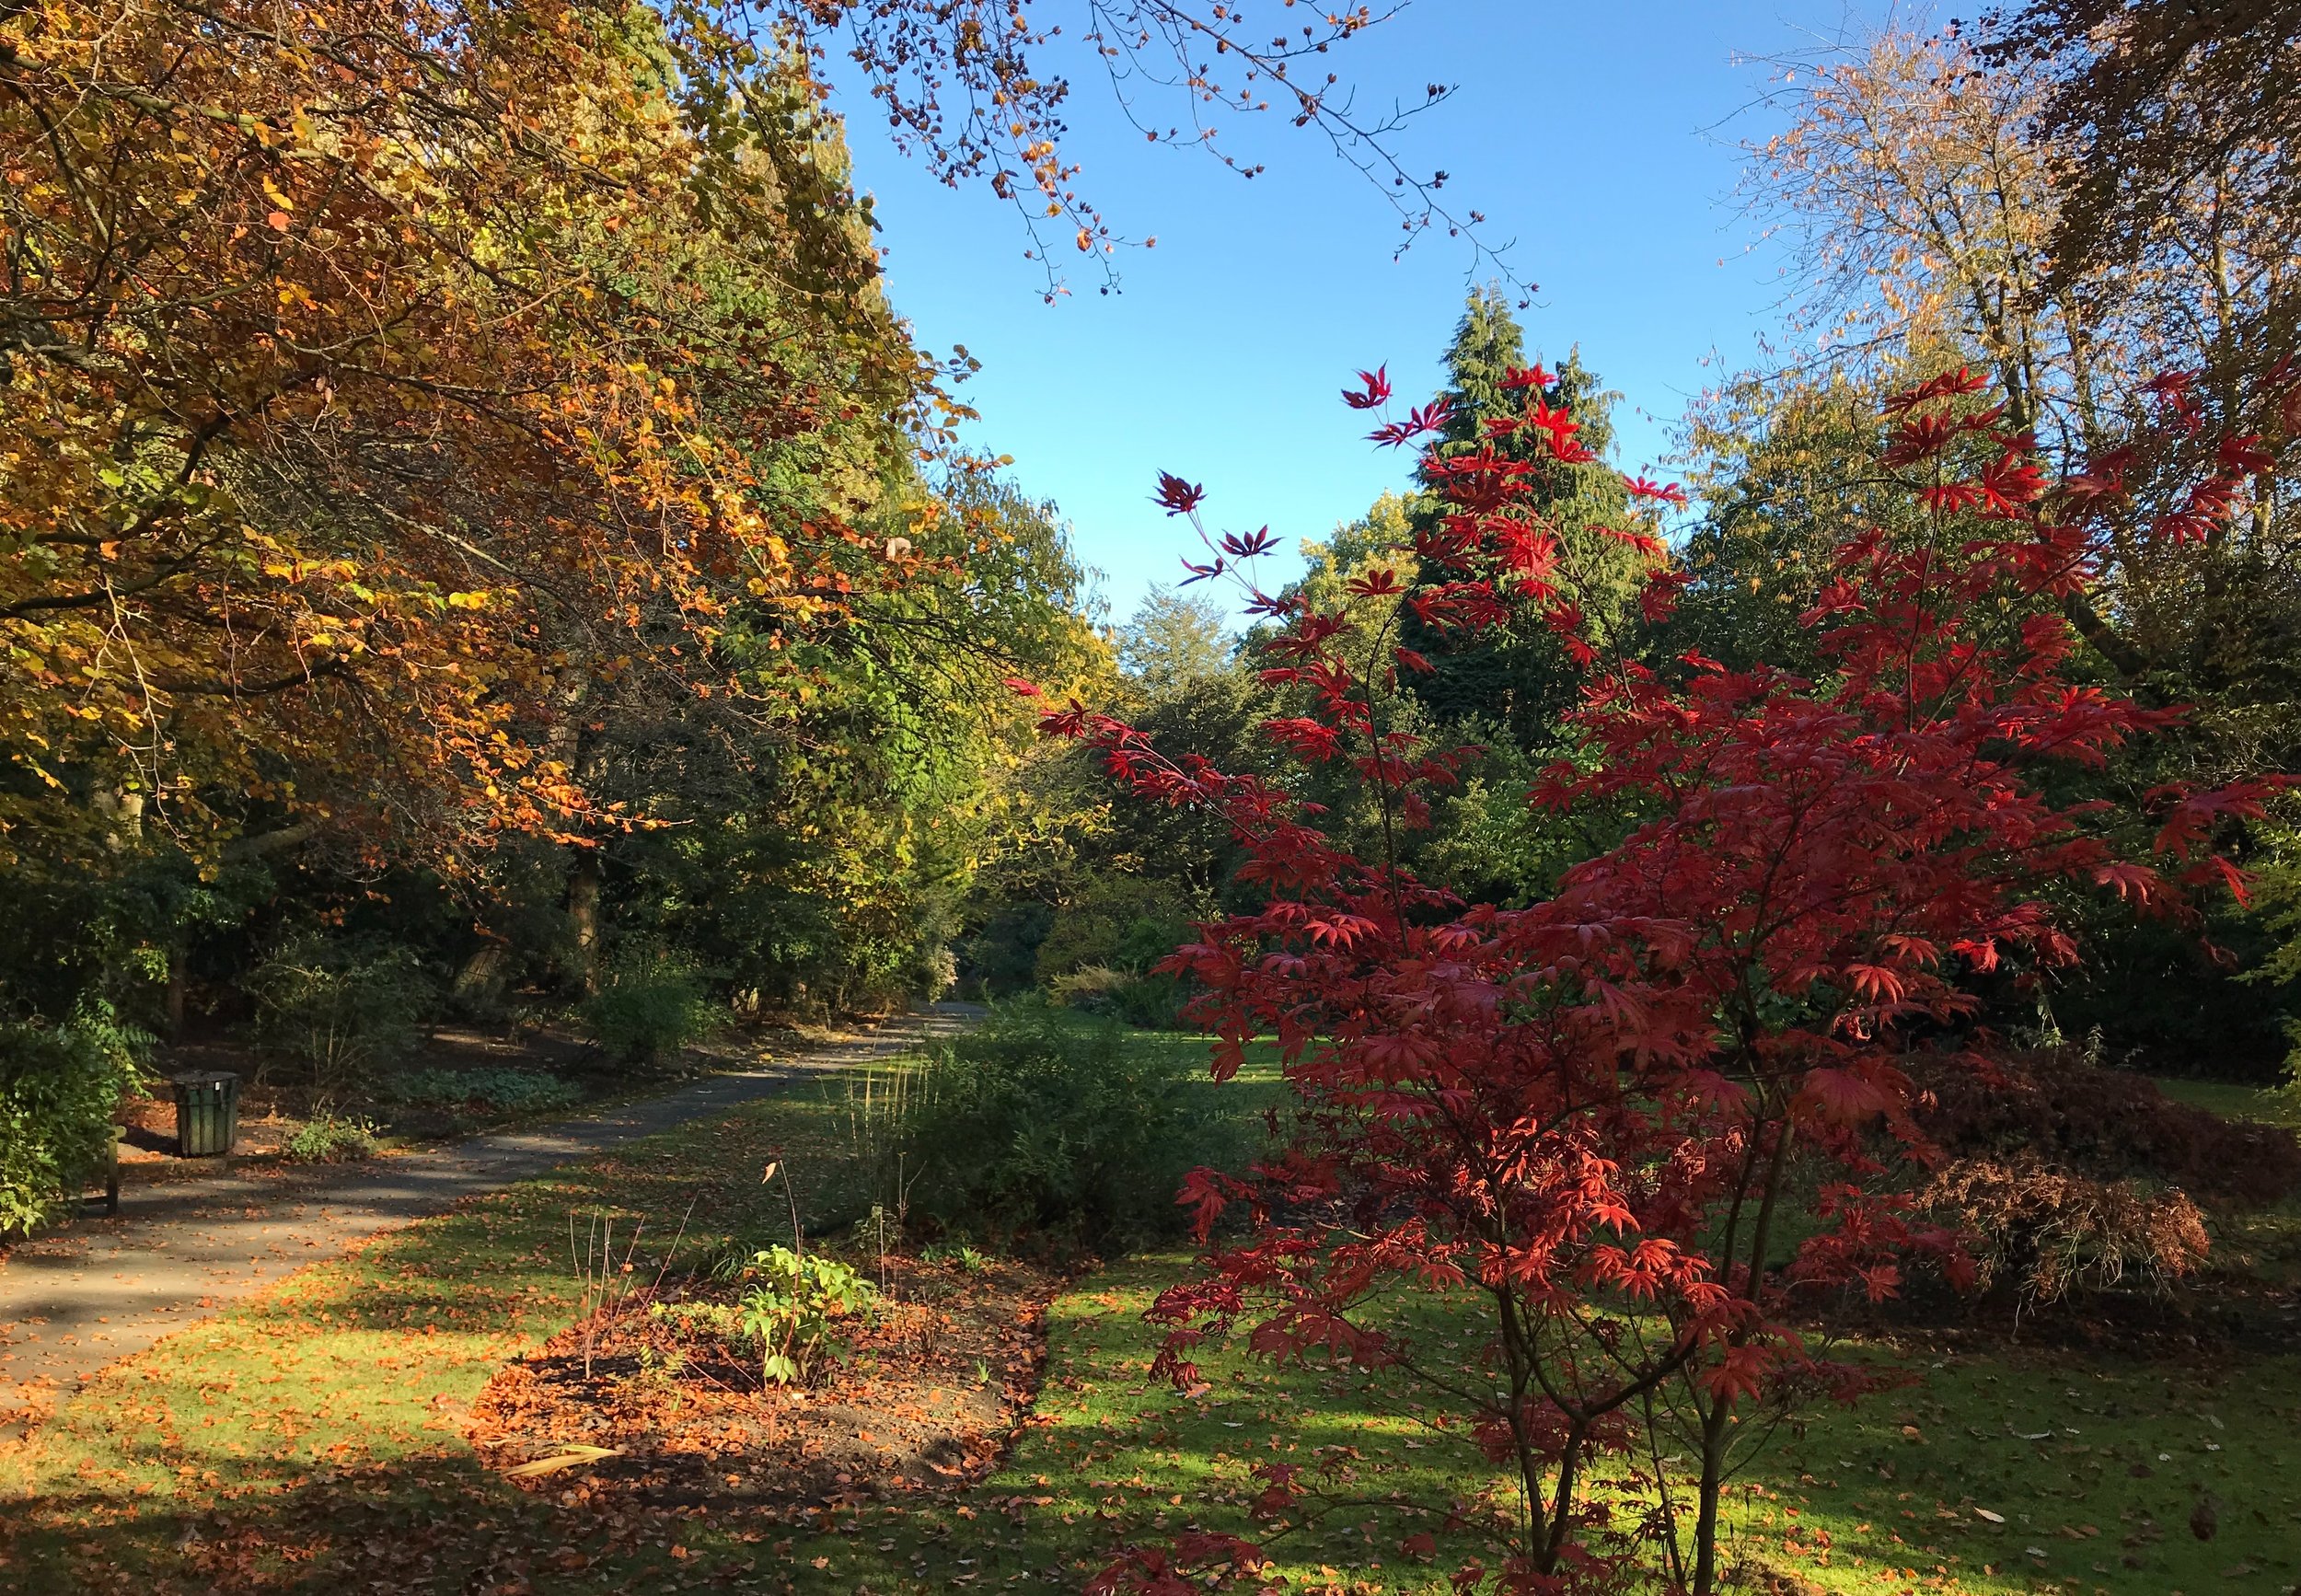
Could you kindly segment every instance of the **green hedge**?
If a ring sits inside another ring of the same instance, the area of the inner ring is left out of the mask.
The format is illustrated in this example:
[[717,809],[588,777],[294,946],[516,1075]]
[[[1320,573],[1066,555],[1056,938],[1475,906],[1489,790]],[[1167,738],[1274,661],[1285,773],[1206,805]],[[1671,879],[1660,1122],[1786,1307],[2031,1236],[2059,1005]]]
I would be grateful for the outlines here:
[[681,1050],[726,1028],[732,1018],[725,1005],[711,999],[704,972],[675,953],[641,945],[624,951],[607,969],[601,988],[584,1001],[578,1012],[579,1024],[601,1048],[626,1064],[651,1064],[677,1055]]

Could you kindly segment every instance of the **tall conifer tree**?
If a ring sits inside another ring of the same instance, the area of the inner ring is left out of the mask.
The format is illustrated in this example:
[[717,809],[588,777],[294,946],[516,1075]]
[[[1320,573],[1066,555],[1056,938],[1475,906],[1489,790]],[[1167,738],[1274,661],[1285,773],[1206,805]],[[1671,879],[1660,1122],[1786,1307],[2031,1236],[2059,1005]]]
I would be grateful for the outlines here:
[[[1567,410],[1581,427],[1576,438],[1599,457],[1584,465],[1557,462],[1532,436],[1503,437],[1494,446],[1532,466],[1535,488],[1525,503],[1550,522],[1582,589],[1604,608],[1591,617],[1594,634],[1610,638],[1629,613],[1639,572],[1631,549],[1591,527],[1628,525],[1627,493],[1611,463],[1613,394],[1582,362],[1577,348],[1560,364],[1538,396],[1552,408]],[[1416,696],[1438,719],[1451,723],[1482,724],[1527,750],[1550,742],[1558,716],[1571,706],[1580,677],[1550,632],[1520,625],[1469,632],[1424,627],[1408,611],[1402,620],[1404,641],[1435,667],[1409,683]],[[1523,333],[1502,290],[1489,284],[1473,289],[1446,355],[1448,397],[1453,407],[1438,455],[1450,458],[1483,446],[1488,419],[1522,411],[1537,398],[1533,387],[1509,386],[1512,376],[1528,368]],[[1411,512],[1416,522],[1438,517],[1439,504],[1427,479]]]

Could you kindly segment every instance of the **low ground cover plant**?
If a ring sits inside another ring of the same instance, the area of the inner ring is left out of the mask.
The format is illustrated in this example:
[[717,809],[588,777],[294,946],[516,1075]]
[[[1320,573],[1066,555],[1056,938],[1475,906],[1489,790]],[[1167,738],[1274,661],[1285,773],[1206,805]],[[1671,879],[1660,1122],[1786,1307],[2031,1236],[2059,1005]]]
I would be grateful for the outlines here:
[[471,1107],[497,1113],[532,1113],[572,1104],[583,1099],[583,1089],[573,1082],[539,1070],[501,1068],[472,1070],[432,1069],[399,1073],[383,1081],[378,1092],[385,1102],[413,1106],[450,1108]]
[[744,1287],[734,1305],[735,1327],[757,1347],[763,1381],[773,1385],[805,1384],[823,1354],[835,1347],[834,1331],[841,1322],[868,1315],[879,1294],[876,1286],[853,1266],[820,1252],[803,1253],[778,1245],[755,1252],[738,1277]]
[[290,1162],[318,1163],[351,1162],[373,1156],[379,1149],[376,1126],[367,1119],[322,1110],[298,1128],[283,1147],[282,1155]]
[[808,1384],[825,1356],[840,1353],[842,1329],[868,1324],[879,1303],[879,1285],[850,1263],[821,1251],[778,1245],[732,1251],[711,1272],[729,1290],[713,1295],[655,1297],[645,1306],[650,1317],[747,1352],[764,1384]]

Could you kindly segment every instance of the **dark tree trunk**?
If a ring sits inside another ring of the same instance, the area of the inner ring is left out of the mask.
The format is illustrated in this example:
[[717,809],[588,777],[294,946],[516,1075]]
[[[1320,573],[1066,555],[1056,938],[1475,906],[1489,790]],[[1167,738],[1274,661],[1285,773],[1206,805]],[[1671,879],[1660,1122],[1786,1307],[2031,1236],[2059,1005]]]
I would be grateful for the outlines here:
[[597,991],[599,979],[600,906],[603,866],[596,848],[578,848],[567,885],[567,910],[575,947],[575,975],[585,993]]

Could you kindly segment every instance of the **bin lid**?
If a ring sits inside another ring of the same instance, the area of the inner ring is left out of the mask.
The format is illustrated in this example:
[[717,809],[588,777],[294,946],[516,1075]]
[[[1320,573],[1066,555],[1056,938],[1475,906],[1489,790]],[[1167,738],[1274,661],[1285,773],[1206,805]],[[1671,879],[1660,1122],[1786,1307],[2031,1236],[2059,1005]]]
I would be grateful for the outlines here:
[[220,1070],[198,1070],[172,1074],[168,1078],[172,1084],[180,1087],[220,1087],[238,1081],[237,1072]]

